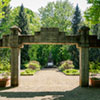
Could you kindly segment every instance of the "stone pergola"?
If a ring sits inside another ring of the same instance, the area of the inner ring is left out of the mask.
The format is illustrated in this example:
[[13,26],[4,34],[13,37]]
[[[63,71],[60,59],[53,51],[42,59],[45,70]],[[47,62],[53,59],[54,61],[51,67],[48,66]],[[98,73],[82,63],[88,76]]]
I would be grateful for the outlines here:
[[54,44],[58,45],[60,44],[65,45],[69,44],[70,45],[76,45],[80,52],[80,60],[79,58],[80,64],[80,78],[79,83],[80,81],[80,86],[85,87],[87,87],[89,84],[89,48],[95,48],[100,47],[100,40],[98,40],[96,35],[89,35],[89,28],[85,26],[84,26],[79,30],[80,34],[78,35],[71,35],[67,36],[66,37],[65,32],[60,32],[58,28],[41,28],[41,31],[39,32],[35,32],[35,35],[22,35],[20,34],[21,32],[20,28],[16,27],[18,26],[13,26],[11,29],[11,33],[10,35],[6,35],[1,39],[0,40],[0,48],[11,48],[11,86],[18,86],[20,82],[20,72],[19,74],[20,68],[20,49],[24,47],[23,46],[27,44],[27,45],[34,44]]

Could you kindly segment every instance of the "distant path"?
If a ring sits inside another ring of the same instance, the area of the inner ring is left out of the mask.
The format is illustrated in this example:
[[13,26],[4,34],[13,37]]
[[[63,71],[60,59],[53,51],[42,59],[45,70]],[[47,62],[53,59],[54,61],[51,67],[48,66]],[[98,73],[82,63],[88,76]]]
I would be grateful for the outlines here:
[[15,88],[5,89],[6,90],[1,89],[0,92],[0,100],[100,100],[100,89],[90,88],[80,88],[79,85],[79,76],[67,76],[57,70],[58,69],[53,68],[55,69],[51,68],[53,69],[44,69],[38,72],[33,76],[21,76],[20,82],[20,86]]

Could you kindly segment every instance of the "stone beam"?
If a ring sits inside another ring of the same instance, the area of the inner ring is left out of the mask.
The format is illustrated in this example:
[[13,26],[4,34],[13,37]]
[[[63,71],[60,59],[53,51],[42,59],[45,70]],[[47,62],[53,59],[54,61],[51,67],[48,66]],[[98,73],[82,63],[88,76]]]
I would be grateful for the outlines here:
[[90,35],[89,38],[89,47],[92,48],[100,48],[100,40],[99,38],[98,40],[96,35]]
[[61,38],[61,36],[53,37],[54,38],[50,37],[49,38],[49,34],[48,37],[43,38],[40,34],[39,37],[37,34],[36,36],[30,35],[22,35],[20,36],[19,37],[19,44],[66,44],[73,45],[78,43],[80,38],[80,36],[64,36],[66,37],[62,36]]

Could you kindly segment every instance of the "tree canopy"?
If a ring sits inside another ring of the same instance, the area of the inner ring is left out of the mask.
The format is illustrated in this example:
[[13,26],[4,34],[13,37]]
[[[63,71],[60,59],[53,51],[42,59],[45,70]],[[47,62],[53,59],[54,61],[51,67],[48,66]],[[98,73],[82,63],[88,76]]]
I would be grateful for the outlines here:
[[85,13],[85,18],[86,16],[87,21],[91,22],[91,24],[99,24],[100,22],[100,0],[88,0],[88,3],[92,5],[87,9]]
[[3,8],[9,4],[10,2],[10,0],[0,0],[0,19],[4,17],[4,13],[6,13],[1,9]]
[[43,27],[57,27],[62,31],[67,31],[68,32],[71,28],[71,22],[74,11],[74,9],[71,3],[66,0],[65,1],[59,0],[61,1],[52,2],[48,3],[46,7],[42,7],[39,9],[39,13],[41,14],[39,14],[41,19],[41,23]]

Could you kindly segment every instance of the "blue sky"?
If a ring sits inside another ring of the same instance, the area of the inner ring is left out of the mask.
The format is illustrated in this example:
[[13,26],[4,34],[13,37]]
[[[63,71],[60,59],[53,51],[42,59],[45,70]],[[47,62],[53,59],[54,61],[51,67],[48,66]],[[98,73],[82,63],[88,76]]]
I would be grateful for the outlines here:
[[[50,2],[54,1],[54,2],[58,0],[11,0],[11,6],[14,7],[20,6],[23,2],[24,6],[30,9],[35,12],[38,12],[38,10],[41,6],[44,7],[46,6],[48,2]],[[72,3],[73,3],[74,6],[76,6],[76,4],[79,4],[79,6],[82,12],[84,12],[89,5],[87,4],[87,0],[68,0]]]

